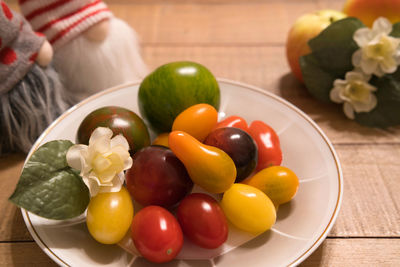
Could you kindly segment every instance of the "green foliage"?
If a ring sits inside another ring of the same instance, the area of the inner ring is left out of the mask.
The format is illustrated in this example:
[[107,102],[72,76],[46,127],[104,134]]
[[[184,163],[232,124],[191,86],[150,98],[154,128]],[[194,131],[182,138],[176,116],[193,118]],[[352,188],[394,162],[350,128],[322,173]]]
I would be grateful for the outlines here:
[[26,163],[16,188],[9,200],[20,207],[40,216],[50,219],[55,219],[59,220],[73,218],[83,213],[88,205],[90,198],[89,191],[76,170],[69,167],[66,161],[66,154],[69,148],[73,145],[72,142],[65,140],[57,140],[46,143],[37,149]]
[[[311,53],[300,58],[300,64],[303,76],[304,82],[309,92],[317,99],[327,102],[331,101],[329,95],[335,79],[344,79],[346,72],[353,70],[353,66],[351,61],[353,53],[359,48],[353,38],[354,32],[360,28],[365,27],[360,20],[353,18],[346,18],[335,22],[329,26],[317,36],[308,42],[311,49]],[[387,127],[400,124],[400,71],[398,70],[393,74],[387,74],[380,78],[375,76],[368,82],[378,88],[376,95],[378,102],[377,106],[370,112],[355,113],[355,120],[362,125],[373,127]],[[390,35],[396,37],[400,37],[400,23],[393,24],[393,29]]]

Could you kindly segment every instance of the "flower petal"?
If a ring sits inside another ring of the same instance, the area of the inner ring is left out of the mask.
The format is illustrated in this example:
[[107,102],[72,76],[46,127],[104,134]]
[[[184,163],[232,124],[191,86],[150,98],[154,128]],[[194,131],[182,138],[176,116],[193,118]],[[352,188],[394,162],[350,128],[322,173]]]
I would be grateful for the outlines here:
[[358,81],[362,80],[360,81],[365,81],[367,76],[364,76],[363,73],[354,71],[350,71],[345,74],[346,83],[347,82]]
[[330,97],[331,101],[335,102],[336,103],[340,103],[344,102],[342,98],[340,97],[340,93],[341,89],[338,87],[334,87],[330,92]]
[[121,146],[128,151],[130,149],[129,144],[125,137],[121,134],[117,135],[111,139],[111,144],[110,142],[111,148],[112,148],[116,146]]
[[351,105],[352,104],[350,104],[346,102],[345,102],[343,106],[343,110],[347,118],[348,117],[349,119],[353,119],[355,118],[353,109]]
[[124,183],[125,179],[125,175],[122,172],[117,175],[115,175],[112,181],[112,186],[103,186],[100,188],[100,192],[102,193],[115,192],[119,192]]
[[368,44],[368,43],[373,37],[371,30],[365,27],[357,30],[355,32],[353,36],[354,41],[356,42],[359,47],[362,47]]
[[368,102],[356,102],[352,103],[352,105],[354,109],[354,111],[358,113],[361,112],[368,112],[375,108],[377,104],[377,99],[375,95],[373,94],[371,94]]
[[361,65],[362,55],[362,49],[359,49],[355,51],[352,56],[352,63],[355,67],[359,67]]
[[99,192],[100,187],[96,180],[85,177],[83,177],[83,180],[87,187],[88,187],[90,194],[91,198],[92,197],[96,196]]
[[371,59],[367,58],[366,58],[361,61],[361,65],[360,66],[364,73],[369,74],[369,75],[374,73],[376,70],[378,66],[378,62],[375,61]]
[[75,145],[71,146],[67,152],[66,156],[67,164],[71,167],[75,169],[82,170],[84,165],[82,154],[81,152],[88,149],[88,146],[79,144],[80,145]]
[[97,127],[92,133],[89,140],[89,147],[94,141],[95,143],[97,139],[106,137],[110,140],[113,135],[113,133],[111,129],[106,127]]
[[99,153],[103,154],[108,152],[110,148],[110,144],[111,140],[108,136],[101,136],[103,137],[98,137],[95,141],[90,144],[89,143],[89,148],[88,150],[90,159],[94,157],[98,153]]
[[389,57],[387,58],[379,64],[379,66],[384,73],[394,73],[397,69],[397,64],[395,59],[391,57]]
[[375,34],[384,33],[388,35],[391,33],[392,29],[392,25],[390,21],[386,18],[382,17],[379,17],[373,22],[372,31]]

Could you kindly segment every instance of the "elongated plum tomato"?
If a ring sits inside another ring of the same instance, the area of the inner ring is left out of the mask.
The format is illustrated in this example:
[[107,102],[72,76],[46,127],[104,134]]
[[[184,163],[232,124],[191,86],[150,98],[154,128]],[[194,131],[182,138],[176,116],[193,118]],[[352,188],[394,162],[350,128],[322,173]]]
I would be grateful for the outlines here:
[[242,118],[238,116],[232,115],[234,116],[230,116],[221,121],[217,123],[216,127],[213,129],[228,127],[232,127],[241,129],[244,131],[248,132],[248,126],[246,121]]
[[257,159],[258,155],[257,150],[257,146],[253,139],[249,134],[242,130],[238,128],[230,127],[225,127],[223,128],[219,128],[214,130],[208,135],[204,141],[204,144],[220,148],[230,156],[234,162],[237,170],[237,174],[235,182],[240,182],[251,174],[254,170],[257,164]]
[[261,121],[256,120],[251,123],[249,127],[248,133],[252,136],[256,143],[258,148],[258,162],[256,168],[257,172],[258,171],[271,166],[277,166],[281,164],[282,160],[282,153],[280,145],[280,141],[278,136],[272,127]]
[[183,234],[180,225],[173,215],[167,210],[158,206],[147,206],[139,211],[133,218],[131,229],[131,237],[137,249],[141,254],[144,257],[150,261],[157,263],[167,262],[175,258],[181,249],[183,244]]
[[131,198],[125,187],[122,187],[119,192],[100,193],[93,197],[88,205],[86,222],[89,232],[96,241],[105,244],[114,244],[119,242],[124,237],[130,226],[132,221],[134,211]]
[[230,222],[238,228],[244,231],[256,234],[264,232],[270,229],[276,220],[276,211],[273,203],[263,192],[256,188],[245,184],[236,183],[224,193],[221,203],[221,206],[226,216]]
[[169,136],[169,144],[170,148],[173,152],[185,166],[192,181],[210,193],[221,193],[225,191],[234,183],[236,176],[236,168],[234,163],[227,153],[218,148],[206,145],[198,141],[198,140],[186,133],[181,131],[172,131]]
[[264,192],[276,205],[280,205],[289,201],[294,197],[298,189],[299,185],[299,180],[295,173],[286,167],[280,166],[272,166],[262,170],[244,182],[249,185],[257,188]]
[[202,142],[215,126],[217,123],[218,117],[218,113],[216,109],[212,106],[208,104],[200,103],[202,104],[197,104],[190,107],[181,112],[175,119],[172,126],[172,131],[181,131],[185,132],[189,134],[201,142]]
[[159,205],[167,208],[176,204],[182,199],[191,191],[193,184],[185,167],[177,157],[173,153],[170,149],[162,146],[154,146],[152,145],[144,148],[134,154],[132,167],[126,172],[126,179],[127,187],[133,199],[144,206],[149,205]]
[[225,216],[217,201],[209,195],[202,193],[194,193],[185,197],[178,206],[177,215],[178,220],[186,237],[187,237],[194,243],[204,248],[212,249],[218,247],[224,243],[228,236],[228,224]]

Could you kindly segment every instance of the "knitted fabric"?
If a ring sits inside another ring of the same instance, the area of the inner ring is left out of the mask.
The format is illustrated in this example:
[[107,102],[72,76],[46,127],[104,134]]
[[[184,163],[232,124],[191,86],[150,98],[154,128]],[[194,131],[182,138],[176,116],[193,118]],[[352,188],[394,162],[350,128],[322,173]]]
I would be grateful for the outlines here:
[[25,75],[23,79],[16,84],[13,89],[6,94],[0,96],[0,156],[17,151],[21,151],[27,153],[41,133],[47,128],[49,124],[65,111],[70,106],[65,100],[63,95],[65,90],[61,83],[58,75],[51,65],[44,69],[37,64],[33,64],[29,72]]
[[0,96],[3,95],[12,89],[26,74],[31,68],[42,45],[45,40],[44,36],[35,34],[31,27],[21,15],[14,12],[2,1],[0,0]]
[[99,0],[19,0],[20,8],[22,13],[36,31],[41,32],[46,35],[47,38],[55,50],[76,37],[97,23],[106,19],[109,19],[112,15],[106,4]]

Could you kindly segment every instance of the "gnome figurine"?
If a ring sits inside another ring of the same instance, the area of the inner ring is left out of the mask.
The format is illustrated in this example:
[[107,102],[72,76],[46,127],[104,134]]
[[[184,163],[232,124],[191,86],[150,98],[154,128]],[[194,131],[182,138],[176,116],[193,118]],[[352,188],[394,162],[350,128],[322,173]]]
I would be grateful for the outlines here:
[[102,0],[71,0],[67,1],[53,0],[19,0],[20,8],[25,17],[31,24],[34,30],[43,33],[54,48],[54,67],[58,71],[67,90],[67,94],[73,101],[77,102],[90,95],[107,88],[142,78],[147,74],[147,69],[140,54],[137,36],[133,29],[124,22],[114,16]]
[[0,116],[0,155],[18,151],[28,152],[36,138],[41,134],[50,123],[69,107],[63,96],[64,89],[56,72],[49,64],[52,59],[53,51],[51,46],[43,35],[35,33],[27,21],[19,14],[11,10],[4,1],[0,0]]

